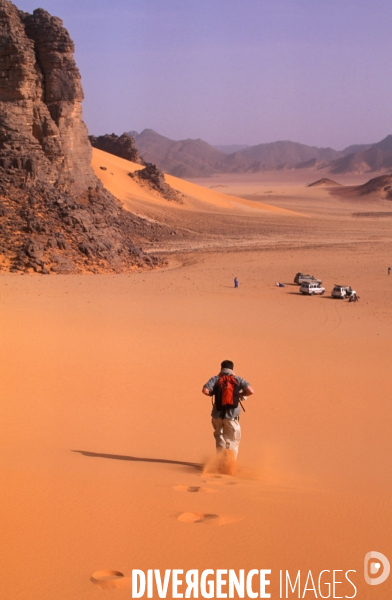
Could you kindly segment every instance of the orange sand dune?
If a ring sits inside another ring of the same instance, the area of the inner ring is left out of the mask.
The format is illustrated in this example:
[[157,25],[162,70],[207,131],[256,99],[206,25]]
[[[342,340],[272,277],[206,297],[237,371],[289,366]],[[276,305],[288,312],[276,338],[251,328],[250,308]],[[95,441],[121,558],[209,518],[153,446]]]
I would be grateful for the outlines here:
[[167,183],[176,190],[184,194],[184,204],[169,202],[161,197],[157,193],[139,185],[136,181],[129,177],[127,173],[143,168],[142,166],[94,148],[93,153],[92,165],[95,172],[106,188],[116,197],[123,201],[125,208],[140,213],[140,202],[170,209],[174,207],[185,210],[196,210],[200,212],[222,210],[236,212],[240,212],[252,210],[257,211],[264,211],[287,215],[298,214],[293,211],[271,205],[224,194],[169,175],[165,175]]

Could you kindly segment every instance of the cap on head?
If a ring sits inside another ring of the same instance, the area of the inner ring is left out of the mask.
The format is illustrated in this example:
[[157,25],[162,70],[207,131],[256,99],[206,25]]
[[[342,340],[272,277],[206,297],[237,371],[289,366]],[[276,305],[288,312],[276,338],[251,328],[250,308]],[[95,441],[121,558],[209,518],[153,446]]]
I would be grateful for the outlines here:
[[233,370],[234,368],[234,364],[232,361],[228,360],[223,360],[221,364],[221,369],[228,369]]

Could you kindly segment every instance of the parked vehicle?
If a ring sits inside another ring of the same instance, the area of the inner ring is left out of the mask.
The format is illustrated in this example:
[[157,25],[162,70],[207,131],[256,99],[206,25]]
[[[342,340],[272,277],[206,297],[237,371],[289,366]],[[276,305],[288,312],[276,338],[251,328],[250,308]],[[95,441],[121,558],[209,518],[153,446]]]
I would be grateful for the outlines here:
[[350,286],[344,286],[336,284],[335,285],[331,293],[332,298],[337,298],[341,299],[348,298],[352,295],[356,293]]
[[320,285],[322,284],[322,280],[316,278],[312,275],[306,274],[301,273],[303,272],[299,272],[295,275],[294,282],[299,285],[307,281],[317,283]]
[[310,281],[305,281],[305,282],[301,284],[300,291],[302,294],[306,294],[311,295],[318,294],[323,295],[325,292],[325,288],[320,286],[319,283],[309,282]]

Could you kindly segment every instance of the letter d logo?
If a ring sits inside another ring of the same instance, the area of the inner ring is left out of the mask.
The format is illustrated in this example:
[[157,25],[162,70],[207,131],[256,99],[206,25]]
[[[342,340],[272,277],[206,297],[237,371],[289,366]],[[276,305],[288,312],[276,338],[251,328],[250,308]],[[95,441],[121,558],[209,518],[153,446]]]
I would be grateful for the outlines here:
[[[386,556],[381,553],[374,551],[372,551],[366,554],[364,564],[364,575],[366,583],[370,585],[378,585],[384,582],[388,577],[390,573],[390,565],[389,561]],[[381,574],[376,577],[372,577],[372,575],[375,575],[380,572],[381,566],[382,566]]]

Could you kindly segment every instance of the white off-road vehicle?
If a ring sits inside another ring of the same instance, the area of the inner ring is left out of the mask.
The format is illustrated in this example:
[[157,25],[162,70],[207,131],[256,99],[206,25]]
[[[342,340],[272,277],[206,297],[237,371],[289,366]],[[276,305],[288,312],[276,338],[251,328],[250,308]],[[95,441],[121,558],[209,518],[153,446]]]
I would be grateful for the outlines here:
[[307,281],[303,283],[302,283],[300,288],[300,292],[303,294],[312,295],[318,294],[323,295],[325,292],[325,288],[320,286],[320,284]]
[[356,294],[355,290],[354,290],[349,286],[344,286],[336,284],[335,285],[331,293],[331,297],[341,299],[348,298],[354,294]]

